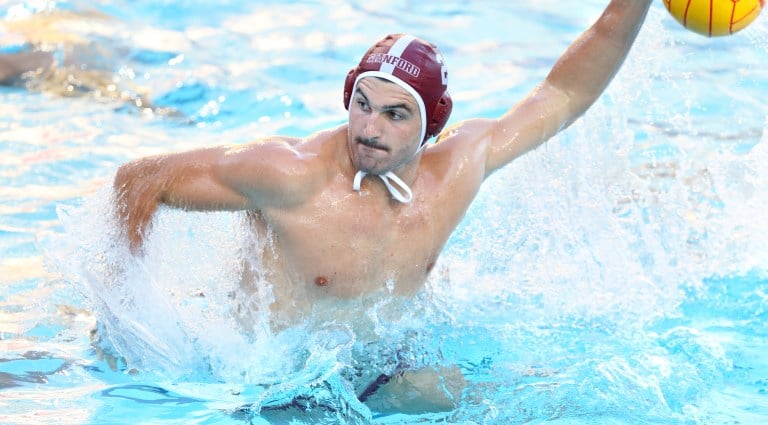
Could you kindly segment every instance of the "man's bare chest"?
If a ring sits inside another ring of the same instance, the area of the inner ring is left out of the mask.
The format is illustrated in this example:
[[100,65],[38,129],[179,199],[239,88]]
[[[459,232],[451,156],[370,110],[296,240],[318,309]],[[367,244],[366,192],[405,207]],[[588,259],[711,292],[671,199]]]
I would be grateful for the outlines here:
[[332,296],[344,298],[355,297],[380,290],[386,290],[403,295],[412,294],[420,288],[434,264],[447,235],[438,235],[429,215],[416,208],[406,211],[396,209],[356,208],[354,204],[319,204],[312,209],[268,215],[266,222],[271,232],[272,253],[271,257],[276,269],[295,285],[304,286],[310,296]]

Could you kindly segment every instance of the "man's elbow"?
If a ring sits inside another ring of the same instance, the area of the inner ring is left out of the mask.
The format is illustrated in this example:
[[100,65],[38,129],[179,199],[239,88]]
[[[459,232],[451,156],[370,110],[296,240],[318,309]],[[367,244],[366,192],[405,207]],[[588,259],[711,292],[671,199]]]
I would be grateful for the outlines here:
[[549,118],[545,121],[550,123],[544,131],[550,137],[567,128],[585,113],[594,102],[596,98],[588,95],[584,92],[580,91],[570,90],[567,85],[563,87],[547,79],[540,87],[536,94],[544,101],[545,115]]

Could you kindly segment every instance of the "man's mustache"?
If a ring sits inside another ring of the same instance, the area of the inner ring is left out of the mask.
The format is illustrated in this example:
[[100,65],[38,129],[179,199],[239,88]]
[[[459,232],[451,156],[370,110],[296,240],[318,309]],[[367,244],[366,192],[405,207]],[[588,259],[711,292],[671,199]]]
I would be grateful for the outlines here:
[[355,141],[358,143],[371,148],[382,150],[389,152],[390,148],[386,146],[378,143],[376,139],[368,138],[356,137]]

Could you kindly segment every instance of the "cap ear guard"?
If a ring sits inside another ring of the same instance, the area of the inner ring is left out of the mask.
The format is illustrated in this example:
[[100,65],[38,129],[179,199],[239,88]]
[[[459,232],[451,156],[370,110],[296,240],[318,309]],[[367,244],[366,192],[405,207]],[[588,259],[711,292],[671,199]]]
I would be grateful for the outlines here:
[[355,80],[360,73],[359,67],[355,67],[349,71],[345,81],[343,96],[344,106],[347,111],[350,105],[352,95],[352,91],[354,87]]
[[434,111],[429,116],[431,117],[430,121],[427,125],[427,130],[425,138],[425,141],[434,136],[438,135],[445,126],[450,116],[452,109],[452,98],[446,90],[435,105]]

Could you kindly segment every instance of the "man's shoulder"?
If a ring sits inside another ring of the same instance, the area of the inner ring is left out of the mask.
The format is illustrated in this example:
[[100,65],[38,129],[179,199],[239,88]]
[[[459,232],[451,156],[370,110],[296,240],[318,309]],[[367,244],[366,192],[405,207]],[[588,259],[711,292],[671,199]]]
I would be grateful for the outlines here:
[[347,125],[343,124],[336,127],[322,130],[314,133],[302,139],[299,139],[298,142],[302,144],[325,143],[336,140],[341,137],[346,138],[347,134]]
[[466,164],[467,155],[472,154],[482,154],[487,146],[491,133],[496,125],[497,121],[490,119],[471,119],[457,123],[446,129],[439,135],[436,141],[425,150],[425,158],[435,160],[443,163],[457,161]]
[[326,155],[331,154],[335,151],[335,147],[341,138],[346,138],[346,127],[338,127],[336,128],[319,131],[302,138],[280,136],[278,140],[286,147],[298,155],[296,159],[312,162],[314,160],[322,162],[327,161]]
[[231,150],[236,151],[250,152],[260,157],[264,157],[265,153],[269,153],[269,163],[275,166],[280,166],[283,161],[291,162],[296,161],[300,161],[304,162],[311,159],[321,159],[316,157],[320,156],[322,152],[331,150],[337,140],[340,136],[346,137],[346,131],[341,131],[342,127],[328,130],[320,131],[305,137],[294,137],[282,135],[272,135],[253,140],[245,145],[233,146]]
[[498,124],[498,120],[482,118],[474,118],[461,121],[452,125],[441,132],[437,137],[436,141],[430,148],[436,153],[444,151],[449,151],[460,150],[466,148],[474,148],[477,144],[489,135]]
[[422,159],[422,169],[430,174],[431,190],[438,191],[449,187],[455,197],[462,198],[461,194],[466,194],[470,200],[484,178],[487,149],[489,145],[487,140],[496,120],[476,119],[470,119],[456,124],[447,129],[439,136],[437,142],[426,149]]

